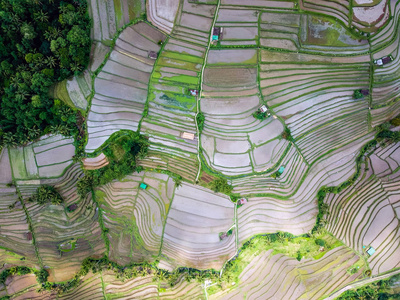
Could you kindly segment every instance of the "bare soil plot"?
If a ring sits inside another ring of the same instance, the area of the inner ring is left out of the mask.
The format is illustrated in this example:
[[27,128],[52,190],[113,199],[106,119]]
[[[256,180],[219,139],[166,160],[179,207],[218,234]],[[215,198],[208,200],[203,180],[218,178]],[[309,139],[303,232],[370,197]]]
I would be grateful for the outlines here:
[[246,87],[256,85],[257,75],[257,68],[231,68],[227,67],[225,68],[206,68],[204,72],[204,84],[209,86],[218,87]]
[[212,18],[210,18],[199,16],[194,14],[182,13],[180,17],[180,22],[178,23],[182,26],[208,33],[212,23]]
[[111,40],[116,32],[117,27],[116,26],[114,6],[113,2],[109,1],[103,2],[105,1],[89,0],[89,11],[91,16],[93,20],[94,25],[92,31],[92,38],[97,41]]
[[260,41],[260,43],[262,46],[274,48],[283,49],[291,51],[296,51],[299,49],[298,48],[295,42],[291,40],[279,39],[272,38],[272,39],[265,38],[261,38]]
[[203,188],[185,183],[181,187],[177,188],[175,194],[168,216],[163,238],[162,254],[168,257],[172,266],[186,266],[201,269],[214,268],[219,270],[222,266],[224,261],[233,255],[235,251],[234,238],[235,240],[235,233],[220,242],[219,233],[228,231],[234,223],[234,204],[225,196],[213,193]]
[[223,33],[223,39],[226,40],[250,40],[255,39],[258,34],[258,28],[256,27],[225,27]]
[[[219,11],[218,15],[217,22],[233,22],[231,23],[237,22],[241,23],[242,22],[252,22],[256,23],[258,21],[258,17],[257,14],[255,10],[237,9],[231,9],[221,8]],[[224,36],[225,38],[225,34],[224,32]]]
[[82,159],[84,168],[88,170],[93,170],[101,168],[109,164],[109,163],[106,156],[105,156],[103,152],[96,157],[92,158],[84,158],[83,161]]
[[189,0],[184,0],[183,5],[182,11],[194,14],[205,16],[211,18],[213,17],[216,9],[216,6],[212,5],[197,5],[199,4],[192,2],[187,1]]
[[276,12],[263,12],[260,19],[262,23],[267,23],[285,25],[291,27],[298,27],[300,24],[300,16],[299,14],[295,14]]
[[257,64],[257,49],[232,49],[216,50],[210,49],[207,64]]
[[181,176],[190,182],[194,182],[197,174],[198,168],[198,159],[196,155],[182,152],[182,151],[167,147],[163,145],[151,145],[148,156],[144,159],[139,162],[140,165],[145,167],[163,170],[167,170],[175,173]]
[[240,0],[221,0],[221,4],[224,5],[232,5],[253,7],[272,8],[277,8],[281,9],[284,8],[289,9],[294,8],[294,3],[292,2],[281,1],[261,0],[249,0],[245,2],[244,2]]

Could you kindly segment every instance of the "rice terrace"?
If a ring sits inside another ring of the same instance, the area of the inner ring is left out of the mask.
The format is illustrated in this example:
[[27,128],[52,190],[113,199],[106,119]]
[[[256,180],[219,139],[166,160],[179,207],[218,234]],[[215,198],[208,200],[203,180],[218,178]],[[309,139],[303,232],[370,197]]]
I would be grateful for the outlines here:
[[72,299],[76,300],[117,299],[270,299],[274,300],[309,299],[400,299],[400,1],[391,0],[4,0],[0,1],[0,299]]

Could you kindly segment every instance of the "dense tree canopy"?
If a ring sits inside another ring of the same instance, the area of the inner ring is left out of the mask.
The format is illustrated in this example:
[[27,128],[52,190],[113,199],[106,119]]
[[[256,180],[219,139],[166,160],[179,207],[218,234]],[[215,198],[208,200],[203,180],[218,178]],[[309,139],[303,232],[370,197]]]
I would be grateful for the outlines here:
[[23,144],[38,137],[43,133],[60,131],[65,134],[72,134],[76,130],[75,121],[75,112],[60,102],[55,104],[48,94],[49,87],[56,82],[64,80],[74,74],[79,74],[88,65],[90,50],[90,21],[85,0],[0,0],[0,95],[1,99],[0,120],[0,140],[9,145]]

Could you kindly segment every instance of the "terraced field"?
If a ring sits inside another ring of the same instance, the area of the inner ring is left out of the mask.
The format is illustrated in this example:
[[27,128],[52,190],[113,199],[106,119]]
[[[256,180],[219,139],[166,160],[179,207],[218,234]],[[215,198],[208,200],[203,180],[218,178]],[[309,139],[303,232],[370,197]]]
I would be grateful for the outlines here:
[[255,256],[239,276],[239,282],[235,282],[234,287],[219,293],[211,295],[208,299],[255,299],[259,298],[266,299],[318,299],[323,296],[328,294],[338,287],[354,280],[360,275],[361,271],[352,275],[346,274],[346,270],[359,259],[352,251],[343,247],[339,247],[329,252],[319,260],[306,260],[300,262],[293,258],[290,258],[280,254],[272,255],[272,250],[264,251]]
[[[122,265],[125,265],[133,262],[154,261],[159,254],[162,241],[163,230],[169,205],[174,193],[174,183],[167,175],[155,173],[145,173],[141,173],[126,177],[122,182],[113,182],[102,187],[96,191],[96,199],[100,204],[105,225],[109,230],[108,237],[110,241],[110,258]],[[139,187],[141,183],[145,183],[148,187],[144,190]]]
[[[400,143],[388,143],[384,140],[362,158],[358,158],[365,144],[374,139],[378,126],[400,114],[399,31],[400,3],[393,1],[354,1],[302,0],[298,2],[273,0],[124,0],[102,1],[89,0],[88,4],[93,23],[91,34],[93,43],[89,68],[83,74],[55,86],[51,94],[80,109],[86,121],[87,141],[81,165],[74,162],[75,148],[73,138],[50,134],[24,147],[3,149],[0,153],[0,263],[3,270],[13,266],[28,266],[36,270],[45,267],[54,283],[69,280],[80,270],[83,259],[106,257],[121,266],[150,263],[154,269],[142,268],[138,275],[122,279],[109,269],[82,277],[79,285],[64,294],[38,293],[34,275],[12,276],[0,289],[0,296],[13,294],[13,299],[320,299],[358,279],[400,268],[399,195]],[[137,162],[140,171],[98,187],[83,198],[77,194],[77,182],[84,174],[114,164],[106,158],[108,138],[120,130],[131,130],[145,135],[149,142],[148,156]],[[345,245],[321,252],[315,259],[299,259],[265,249],[243,256],[246,243],[257,235],[287,232],[297,236],[309,233],[315,228],[317,215],[328,231]],[[184,276],[191,269],[219,271],[222,279],[229,259],[242,264],[237,282],[207,281],[207,271],[200,273],[202,284]],[[61,205],[42,205],[26,201],[40,185],[50,185],[65,199]],[[360,171],[360,176],[338,193],[327,193],[322,205],[319,190],[341,185]],[[172,288],[168,279],[155,274],[155,268],[182,272]],[[224,180],[234,189],[224,194],[211,191]],[[240,207],[231,200],[247,198],[247,203]],[[257,113],[263,105],[269,112],[263,116]],[[382,66],[373,60],[389,57]],[[370,256],[365,253],[370,246],[377,251]]]
[[72,158],[75,153],[75,148],[73,144],[73,138],[60,135],[49,135],[43,137],[38,141],[27,146],[16,148],[11,148],[9,151],[10,160],[12,161],[12,170],[14,179],[19,180],[29,180],[41,178],[45,178],[58,177],[63,174],[64,170],[72,164]]
[[119,36],[108,60],[95,80],[94,85],[95,94],[92,100],[91,106],[87,121],[88,133],[88,142],[86,146],[86,152],[92,152],[103,144],[112,133],[122,129],[137,130],[145,105],[147,97],[147,89],[150,76],[153,66],[154,60],[148,58],[150,51],[157,53],[160,48],[159,41],[163,41],[165,37],[162,33],[145,23],[139,23],[125,29],[123,33]]
[[18,297],[12,297],[11,299],[89,299],[97,300],[104,299],[190,299],[205,299],[202,288],[199,283],[185,281],[183,278],[172,288],[163,282],[157,281],[153,275],[139,276],[132,279],[122,280],[116,277],[114,273],[106,270],[105,272],[96,274],[90,273],[82,278],[82,283],[76,288],[66,293],[58,295],[47,292],[37,292],[38,285],[33,275],[16,276],[10,279],[6,286],[8,292],[13,294],[18,293]]
[[221,241],[219,237],[219,232],[226,232],[231,228],[234,223],[234,204],[225,196],[212,193],[204,189],[187,184],[184,184],[176,190],[172,204],[168,214],[168,218],[165,226],[161,254],[169,259],[162,259],[160,264],[169,269],[179,266],[186,266],[201,269],[209,269],[211,268],[220,269],[225,260],[229,259],[235,252],[236,248],[235,241],[236,232]]
[[[349,246],[359,252],[364,254],[369,263],[373,274],[381,273],[400,266],[400,250],[399,241],[400,237],[399,226],[399,209],[400,205],[399,188],[399,166],[400,144],[396,143],[384,148],[379,148],[369,158],[361,176],[355,185],[336,195],[332,194],[328,195],[326,202],[329,206],[329,213],[327,217],[327,229]],[[372,256],[368,256],[365,252],[371,245],[376,251]]]
[[[47,205],[44,207],[34,203],[26,203],[26,210],[30,217],[32,226],[36,239],[36,246],[40,257],[43,264],[49,267],[52,281],[62,281],[70,279],[74,273],[78,271],[83,260],[89,256],[94,256],[101,257],[105,251],[105,247],[104,242],[101,237],[101,231],[98,221],[98,211],[93,205],[90,195],[84,199],[79,199],[76,190],[76,183],[82,173],[78,165],[74,165],[60,178],[56,180],[42,180],[41,183],[54,186],[63,198],[67,200],[64,206],[58,205]],[[73,204],[77,204],[77,209],[70,213],[64,209]],[[74,245],[70,251],[61,250],[66,243],[70,243]]]

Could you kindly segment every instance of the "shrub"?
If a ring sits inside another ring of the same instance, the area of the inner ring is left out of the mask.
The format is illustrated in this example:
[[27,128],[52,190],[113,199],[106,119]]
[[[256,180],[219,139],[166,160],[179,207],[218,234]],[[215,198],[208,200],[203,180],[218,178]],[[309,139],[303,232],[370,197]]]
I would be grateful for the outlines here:
[[199,131],[201,133],[204,127],[205,116],[204,115],[202,112],[199,112],[196,117],[196,119]]
[[360,89],[356,90],[355,90],[353,94],[353,97],[356,99],[360,99],[364,97],[364,95],[362,94]]
[[400,116],[399,116],[395,118],[390,121],[390,124],[394,126],[400,126]]
[[282,138],[287,140],[289,141],[293,141],[293,136],[292,138],[291,132],[289,128],[285,126],[283,133],[281,135]]
[[259,120],[263,120],[267,118],[268,116],[267,112],[262,112],[259,110],[258,110],[252,114],[254,118],[258,119]]
[[54,187],[46,185],[43,185],[36,189],[36,194],[35,194],[27,200],[31,202],[36,202],[40,205],[45,205],[43,204],[51,203],[55,205],[60,205],[63,201],[63,199],[60,194],[56,191]]
[[232,192],[233,188],[232,186],[227,183],[227,179],[223,178],[219,178],[209,183],[209,187],[215,192],[220,192],[225,194],[229,194]]
[[42,268],[40,271],[36,271],[35,274],[37,278],[37,281],[42,284],[46,282],[47,282],[47,281],[49,274],[46,270]]
[[147,153],[149,143],[145,137],[136,132],[119,131],[116,135],[111,136],[109,144],[103,149],[103,152],[107,157],[109,164],[101,169],[86,171],[84,176],[78,180],[77,186],[78,194],[82,197],[86,196],[92,189],[94,187],[108,183],[115,179],[121,179],[127,175],[140,170],[140,166],[137,166],[137,159],[144,158]]

